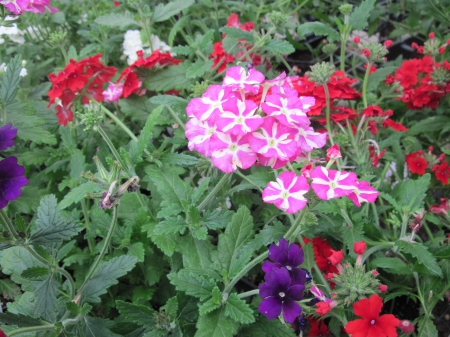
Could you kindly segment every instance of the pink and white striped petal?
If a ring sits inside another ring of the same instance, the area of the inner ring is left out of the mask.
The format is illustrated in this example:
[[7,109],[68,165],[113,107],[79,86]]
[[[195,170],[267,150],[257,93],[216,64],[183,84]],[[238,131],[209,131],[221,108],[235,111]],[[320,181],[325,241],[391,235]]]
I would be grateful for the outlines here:
[[306,152],[310,152],[317,148],[322,148],[326,143],[327,133],[314,132],[314,129],[311,127],[304,127],[298,126],[298,146],[302,148],[302,150]]
[[239,66],[235,66],[228,69],[225,76],[223,80],[223,85],[230,87],[234,90],[244,90],[250,92],[254,94],[258,93],[259,89],[259,85],[263,82],[265,78],[263,74],[255,69],[249,69],[248,75],[244,68]]
[[232,91],[228,88],[217,85],[211,85],[207,90],[202,96],[201,98],[193,98],[189,103],[186,108],[187,115],[190,117],[195,116],[198,120],[202,121],[209,120],[214,121],[219,113],[223,111],[222,108],[222,104],[226,102],[232,95]]
[[216,132],[216,128],[215,124],[208,121],[200,121],[193,116],[186,124],[186,128],[185,135],[189,142],[188,147],[191,151],[196,150],[206,156],[211,156],[210,145],[209,147],[211,136]]
[[291,127],[295,127],[295,124],[299,124],[306,127],[310,125],[310,121],[306,114],[306,111],[302,111],[303,107],[302,102],[298,98],[296,92],[295,95],[291,95],[286,97],[283,95],[274,94],[268,95],[265,102],[261,104],[263,111],[267,114],[274,117],[282,124]]
[[223,104],[223,112],[217,117],[216,124],[219,131],[236,135],[244,135],[257,129],[264,121],[262,117],[255,114],[257,108],[257,104],[250,100],[242,101],[234,97]]
[[366,181],[357,181],[356,185],[352,192],[347,196],[356,206],[360,207],[362,202],[366,202],[370,203],[374,202],[377,198],[379,194],[379,193],[375,188],[370,186],[370,184]]
[[275,182],[269,182],[262,195],[264,202],[273,204],[278,208],[288,213],[296,213],[307,205],[307,199],[303,196],[309,191],[309,186],[307,180],[301,176],[296,176],[296,174],[292,172],[283,172],[278,177]]
[[325,200],[347,196],[356,188],[357,178],[356,174],[352,172],[343,172],[335,170],[329,170],[322,166],[317,166],[310,172],[310,176],[312,179],[311,185],[314,191],[320,199]]
[[238,167],[244,169],[251,167],[255,163],[257,156],[255,152],[250,147],[248,141],[248,135],[243,136],[239,136],[217,132],[212,137],[210,143],[210,149],[212,152],[211,158],[214,165],[224,172],[229,173],[235,171]]

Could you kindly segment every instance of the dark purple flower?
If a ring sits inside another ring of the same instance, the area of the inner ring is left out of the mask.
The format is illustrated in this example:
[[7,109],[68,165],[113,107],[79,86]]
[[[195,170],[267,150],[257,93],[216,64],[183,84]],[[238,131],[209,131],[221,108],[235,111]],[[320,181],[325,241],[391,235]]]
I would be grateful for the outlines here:
[[16,128],[12,128],[13,124],[7,124],[7,125],[0,127],[0,151],[3,151],[10,147],[14,145],[14,140],[13,140],[17,134],[18,129]]
[[265,282],[259,286],[259,291],[260,295],[263,299],[258,308],[261,314],[265,315],[270,320],[271,320],[277,317],[283,312],[283,317],[286,322],[293,323],[296,318],[300,315],[302,311],[300,306],[296,301],[303,299],[303,292],[305,288],[303,284],[297,284],[290,282],[292,281],[289,273],[287,269],[274,267],[265,276]]
[[304,284],[306,281],[306,271],[298,268],[297,267],[303,263],[304,259],[304,254],[302,249],[299,245],[295,244],[290,245],[283,237],[279,241],[279,245],[274,244],[270,245],[269,250],[269,259],[275,262],[265,261],[263,264],[262,268],[265,273],[269,272],[272,268],[277,267],[283,267],[287,269],[294,283],[300,284]]
[[8,202],[16,199],[20,196],[22,192],[20,188],[24,186],[28,183],[28,179],[25,177],[23,175],[25,171],[24,167],[17,164],[17,158],[12,156],[7,158],[0,161],[0,209],[5,208]]

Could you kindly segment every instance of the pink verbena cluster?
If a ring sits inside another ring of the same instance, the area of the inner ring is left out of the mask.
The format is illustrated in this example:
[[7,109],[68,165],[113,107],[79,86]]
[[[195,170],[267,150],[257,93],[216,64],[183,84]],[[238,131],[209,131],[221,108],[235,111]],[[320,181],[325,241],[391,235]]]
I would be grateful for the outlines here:
[[51,13],[57,12],[59,10],[49,5],[51,0],[0,0],[0,4],[2,4],[7,10],[16,15],[20,15],[25,11],[43,14],[47,8]]
[[285,73],[271,80],[266,80],[262,73],[254,69],[247,71],[239,65],[228,69],[222,85],[213,85],[199,98],[192,99],[186,109],[190,119],[186,125],[186,136],[189,141],[189,150],[195,150],[211,158],[214,165],[221,170],[227,173],[232,172],[239,168],[246,169],[255,164],[269,166],[275,169],[295,160],[316,148],[324,147],[327,134],[315,132],[307,115],[309,108],[315,104],[315,99],[311,97],[299,97],[297,91],[291,88],[289,79]]

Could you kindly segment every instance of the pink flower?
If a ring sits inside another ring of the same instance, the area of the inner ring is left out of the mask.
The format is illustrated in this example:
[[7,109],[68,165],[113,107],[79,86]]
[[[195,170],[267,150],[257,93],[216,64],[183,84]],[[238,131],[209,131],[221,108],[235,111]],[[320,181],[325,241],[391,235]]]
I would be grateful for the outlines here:
[[259,131],[253,132],[250,136],[249,140],[251,148],[256,152],[266,156],[264,157],[278,158],[283,160],[287,160],[295,154],[297,150],[297,145],[295,139],[296,130],[279,124],[273,117],[266,117]]
[[110,103],[118,100],[121,96],[123,92],[123,82],[119,82],[121,83],[110,83],[107,89],[102,92],[105,102]]
[[51,13],[59,12],[59,9],[50,6],[50,1],[52,0],[29,0],[29,4],[25,10],[26,11],[43,14],[47,8]]
[[223,85],[231,87],[234,90],[244,90],[250,92],[254,94],[258,93],[259,89],[259,84],[263,82],[265,77],[262,73],[254,69],[249,70],[248,75],[244,68],[239,66],[235,66],[228,69],[225,76],[223,80]]
[[244,102],[234,97],[233,97],[223,104],[223,112],[217,117],[216,124],[219,131],[236,135],[244,135],[257,129],[263,122],[263,118],[255,113],[258,106],[253,101],[247,100]]
[[208,121],[200,121],[194,117],[189,120],[186,124],[186,128],[185,137],[189,140],[188,147],[191,151],[196,150],[206,156],[211,156],[210,145],[210,140],[212,136],[216,131],[216,126],[212,123]]
[[342,157],[339,146],[336,144],[333,145],[333,146],[327,149],[326,153],[327,159],[331,159],[335,160],[341,158],[343,158]]
[[264,202],[275,204],[276,207],[288,213],[295,213],[304,208],[307,203],[307,199],[303,195],[308,192],[309,188],[306,178],[297,175],[293,172],[283,172],[278,177],[275,182],[269,182],[267,186],[264,190],[262,196]]
[[383,293],[387,292],[388,288],[388,286],[383,284],[381,284],[380,286],[379,284],[378,290]]
[[298,99],[296,91],[295,94],[288,96],[280,95],[276,94],[268,95],[265,102],[261,104],[263,111],[269,115],[274,117],[282,124],[288,126],[292,126],[292,124],[299,124],[307,126],[310,124],[310,121],[306,114],[306,111],[303,110],[303,106],[302,102]]
[[29,4],[30,4],[30,0],[0,0],[0,4],[4,5],[8,10],[16,15],[18,15],[25,11]]
[[190,117],[194,116],[201,121],[208,120],[214,121],[219,113],[224,111],[222,109],[222,104],[226,102],[230,98],[231,94],[231,90],[223,87],[219,85],[211,85],[207,90],[202,96],[201,98],[195,98],[190,101],[186,108],[187,114]]
[[298,144],[302,149],[302,150],[306,152],[312,152],[315,148],[319,148],[323,147],[326,143],[327,133],[322,133],[314,132],[314,129],[311,127],[304,127],[306,128],[298,127]]
[[311,286],[310,291],[314,296],[314,297],[322,302],[332,303],[330,302],[334,301],[326,297],[322,290],[316,286]]
[[370,203],[375,201],[379,195],[379,191],[378,193],[375,188],[371,187],[369,183],[365,181],[357,181],[353,189],[347,196],[356,206],[360,207],[362,202],[366,202]]
[[342,172],[335,170],[329,170],[321,166],[317,166],[311,171],[310,175],[312,179],[311,185],[314,191],[320,199],[324,200],[328,200],[332,198],[338,198],[350,194],[355,188],[357,180],[357,176],[352,172]]
[[243,136],[239,136],[217,132],[211,137],[210,146],[212,161],[215,166],[221,170],[227,173],[233,172],[239,167],[243,169],[246,169],[252,166],[256,160],[256,154],[250,147],[248,141],[248,135]]
[[309,165],[305,165],[301,170],[303,176],[308,179],[310,178],[310,174],[312,169],[312,164],[307,164]]

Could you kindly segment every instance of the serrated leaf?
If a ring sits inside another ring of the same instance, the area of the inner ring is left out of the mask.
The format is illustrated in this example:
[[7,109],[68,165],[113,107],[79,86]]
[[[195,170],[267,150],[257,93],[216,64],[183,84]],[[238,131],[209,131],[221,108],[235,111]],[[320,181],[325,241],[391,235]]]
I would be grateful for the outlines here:
[[21,273],[21,277],[32,279],[36,278],[40,278],[49,274],[49,268],[47,267],[32,267],[25,270]]
[[373,259],[370,263],[371,267],[376,268],[384,269],[389,273],[394,274],[405,275],[409,275],[413,274],[409,266],[399,259],[395,258],[389,258],[385,257],[383,258],[377,258]]
[[219,29],[219,31],[227,35],[227,37],[238,39],[242,39],[248,42],[252,43],[254,42],[254,38],[253,33],[239,29],[240,28],[230,27],[223,27]]
[[31,234],[30,241],[35,245],[46,245],[54,243],[56,244],[60,244],[64,241],[68,241],[73,236],[79,232],[84,228],[78,223],[69,221],[61,220],[55,224],[51,227],[42,228],[35,231]]
[[242,328],[239,332],[239,336],[252,337],[270,336],[271,337],[296,337],[295,330],[291,328],[288,324],[283,324],[277,319],[269,321],[264,317],[258,317],[256,323]]
[[164,164],[170,165],[185,166],[189,166],[196,165],[199,161],[199,159],[193,156],[181,153],[165,153],[161,156],[160,161]]
[[184,231],[187,227],[185,220],[181,219],[169,218],[169,219],[159,222],[155,227],[153,231],[154,236],[155,235],[161,235],[177,233]]
[[344,242],[347,246],[348,247],[353,247],[355,242],[359,242],[364,241],[363,233],[364,233],[362,224],[363,223],[354,221],[354,226],[348,225],[350,226],[343,226],[341,227],[342,237],[344,238]]
[[90,302],[100,302],[100,295],[104,294],[110,286],[118,283],[118,278],[124,275],[132,269],[133,269],[137,261],[136,257],[121,255],[123,256],[116,257],[100,265],[89,281],[85,284],[80,293],[81,297],[81,303]]
[[212,291],[216,283],[213,280],[201,275],[196,274],[190,271],[185,269],[181,269],[178,273],[171,273],[167,275],[171,283],[175,286],[177,290],[186,292],[186,294],[197,297],[201,300],[204,300],[211,296]]
[[202,227],[195,229],[191,230],[191,234],[194,235],[192,236],[199,240],[206,240],[207,238],[208,231],[206,227]]
[[235,50],[239,43],[239,39],[228,36],[226,36],[222,41],[222,46],[225,51],[229,54],[234,54],[235,52]]
[[136,21],[130,13],[109,13],[104,15],[103,15],[96,18],[95,21],[98,24],[103,25],[108,27],[112,27],[116,28],[123,29],[130,26],[139,26],[139,22]]
[[199,45],[199,48],[202,50],[207,46],[210,41],[212,41],[215,31],[216,30],[210,29],[204,34],[201,41]]
[[225,316],[225,308],[221,308],[205,315],[201,315],[198,320],[196,325],[197,331],[194,337],[230,337],[234,336],[237,332],[239,324]]
[[209,178],[211,177],[205,177],[200,183],[197,188],[192,195],[192,204],[196,204],[200,199],[203,195],[206,190],[211,179]]
[[171,51],[177,54],[181,55],[188,56],[192,54],[194,54],[194,50],[188,46],[184,46],[180,45],[172,48]]
[[35,304],[34,313],[36,317],[41,317],[45,318],[49,322],[55,323],[58,310],[58,301],[57,299],[58,289],[60,285],[53,274],[49,274],[45,280],[39,284],[34,293],[35,300]]
[[[169,33],[168,38],[168,44],[173,47],[173,43],[176,35],[186,24],[189,20],[191,18],[187,15],[186,15],[181,18],[180,17],[172,27]],[[174,51],[174,52],[178,54],[178,53]]]
[[112,328],[115,322],[104,319],[96,318],[97,317],[84,316],[82,322],[82,329],[85,330],[81,333],[78,333],[77,336],[94,337],[106,336],[111,337],[121,337],[121,335],[115,334],[109,329]]
[[70,206],[75,203],[77,203],[83,199],[86,195],[88,193],[94,193],[99,192],[101,191],[99,186],[93,182],[87,182],[71,189],[70,190],[64,197],[58,205],[59,209],[64,209]]
[[283,55],[287,55],[292,53],[296,51],[295,50],[294,46],[288,42],[283,40],[269,40],[264,46],[263,44],[263,49],[270,52]]
[[255,319],[253,315],[253,311],[245,301],[241,299],[234,293],[231,293],[228,298],[225,307],[225,315],[229,317],[235,321],[242,324],[249,324],[255,322]]
[[439,277],[443,277],[442,271],[433,255],[431,254],[423,244],[419,243],[413,243],[401,240],[397,240],[396,244],[402,251],[411,255],[417,259],[418,263],[422,264],[428,270],[434,275]]
[[142,242],[137,242],[128,247],[127,255],[135,256],[137,258],[137,262],[144,262],[145,256],[145,250],[144,246]]
[[186,187],[184,183],[178,175],[172,170],[161,170],[154,167],[148,167],[145,171],[149,178],[155,185],[159,193],[163,197],[167,204],[174,204],[183,210],[183,200],[187,200],[188,198]]
[[14,283],[9,279],[0,279],[0,294],[7,300],[14,300],[17,296],[22,294],[22,292],[19,286]]
[[[212,264],[211,260],[210,253],[213,249],[212,245],[209,241],[205,241],[199,240],[191,236],[182,236],[176,249],[182,254],[183,262],[183,266],[186,268],[204,268],[211,271],[216,272],[210,268]],[[213,278],[217,278],[217,276],[212,276]],[[208,274],[202,273],[206,276]]]
[[166,304],[164,307],[166,314],[172,320],[176,318],[178,309],[178,301],[176,296],[173,297],[167,300]]
[[312,267],[313,269],[315,262],[316,264],[315,259],[314,253],[313,246],[312,242],[311,242],[307,244],[302,244],[302,248],[304,253],[304,261],[301,267],[308,270],[312,270]]
[[189,68],[191,64],[187,61],[175,66],[170,66],[163,69],[155,72],[148,76],[142,85],[148,90],[158,92],[164,92],[173,89],[179,90],[188,89],[191,85],[193,83],[192,79],[186,77],[186,72]]
[[189,68],[186,73],[186,77],[194,79],[198,77],[203,76],[207,71],[211,70],[214,61],[210,60],[205,61],[201,59],[198,59],[197,61],[192,64]]
[[436,327],[431,319],[424,317],[420,317],[418,323],[421,334],[420,336],[433,337],[438,337],[438,332],[436,328]]
[[177,96],[171,95],[157,95],[149,99],[149,102],[153,104],[162,105],[168,106],[172,108],[176,111],[182,111],[184,112],[188,103],[189,102],[185,99]]
[[47,324],[46,323],[42,321],[23,314],[15,314],[10,312],[6,312],[4,313],[0,313],[0,322],[6,324],[11,325],[15,325],[19,327],[23,327],[40,326]]
[[40,204],[37,210],[37,215],[38,219],[36,221],[37,228],[42,228],[51,227],[57,223],[60,219],[59,215],[60,211],[57,205],[57,200],[55,195],[51,194],[45,196],[41,199]]
[[400,212],[402,209],[400,205],[397,202],[391,195],[384,192],[381,192],[380,195],[382,198],[389,202],[389,204],[395,208],[396,210]]
[[408,179],[410,180],[403,181],[396,185],[392,193],[392,195],[397,201],[401,206],[408,208],[407,212],[414,212],[423,206],[423,201],[426,196],[426,194],[430,181],[431,176],[428,172],[417,180]]
[[165,4],[159,4],[154,8],[153,21],[156,22],[161,22],[166,20],[177,14],[181,11],[187,8],[192,5],[196,1],[192,0],[176,0]]
[[307,34],[312,33],[317,36],[322,36],[326,37],[329,42],[339,41],[340,37],[338,32],[332,28],[320,22],[307,22],[297,27],[297,32],[300,38],[304,38]]
[[223,210],[215,210],[211,212],[205,212],[203,218],[203,224],[212,230],[215,230],[226,227],[227,225],[231,220],[233,215],[232,211],[221,209]]
[[374,90],[378,88],[381,81],[384,81],[387,75],[390,74],[396,70],[398,68],[397,67],[390,67],[385,67],[377,69],[374,73],[370,74],[368,79],[367,90],[370,91]]
[[22,55],[17,55],[11,59],[7,66],[7,68],[2,81],[1,86],[0,92],[2,101],[5,106],[9,105],[13,103],[19,88],[19,85],[21,77],[19,75],[21,71],[22,67],[21,63],[22,63]]
[[139,136],[137,141],[132,141],[130,148],[130,156],[134,163],[137,159],[137,158],[141,156],[148,144],[152,135],[152,132],[157,120],[165,106],[160,105],[150,113],[144,127],[141,132]]
[[175,249],[177,245],[176,235],[179,235],[177,234],[166,234],[164,235],[153,235],[152,238],[153,243],[166,255],[168,256],[172,256],[175,251]]
[[203,303],[199,306],[199,314],[202,316],[207,314],[219,308],[222,305],[219,303],[217,303],[212,299],[209,300]]
[[124,317],[126,321],[130,321],[144,327],[150,327],[156,324],[154,320],[154,315],[155,311],[151,307],[143,305],[129,303],[123,301],[117,300],[116,303],[117,309]]
[[351,14],[349,19],[349,23],[353,31],[354,30],[361,30],[365,28],[368,24],[367,20],[370,16],[370,13],[373,9],[375,4],[375,0],[365,0],[361,2],[361,3]]
[[423,119],[418,123],[414,124],[410,129],[409,127],[407,134],[412,136],[417,135],[421,133],[428,132],[432,132],[441,131],[443,126],[443,125],[450,124],[450,117],[446,116],[442,115],[444,116],[436,116],[430,117]]

